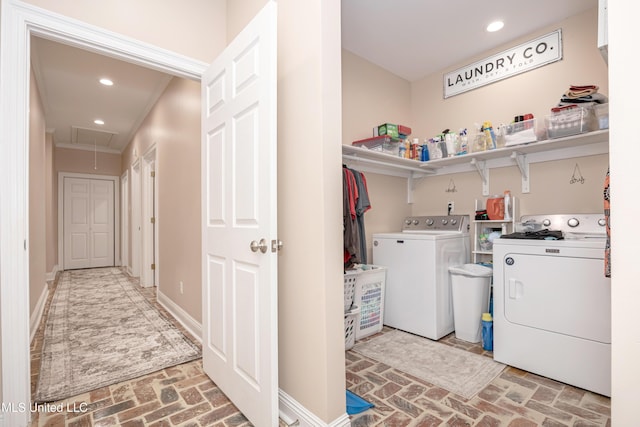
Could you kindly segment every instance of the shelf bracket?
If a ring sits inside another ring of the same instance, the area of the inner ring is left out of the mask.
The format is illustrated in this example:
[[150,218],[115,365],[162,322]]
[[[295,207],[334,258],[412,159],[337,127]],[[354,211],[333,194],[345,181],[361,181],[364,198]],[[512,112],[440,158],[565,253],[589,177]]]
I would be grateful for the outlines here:
[[513,152],[510,157],[515,160],[520,170],[521,175],[522,179],[522,193],[530,193],[530,184],[529,163],[527,159],[526,154],[521,154],[517,152]]
[[471,164],[475,166],[482,180],[482,196],[489,196],[489,170],[486,165],[486,161],[477,161],[474,157],[471,161]]

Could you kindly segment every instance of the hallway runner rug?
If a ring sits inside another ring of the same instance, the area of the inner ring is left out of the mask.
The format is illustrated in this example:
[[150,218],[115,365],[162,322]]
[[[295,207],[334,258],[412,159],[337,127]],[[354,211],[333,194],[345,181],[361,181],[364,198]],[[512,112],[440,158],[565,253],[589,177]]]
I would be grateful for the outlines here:
[[356,343],[351,350],[403,372],[412,375],[429,383],[440,387],[467,399],[472,398],[501,373],[505,366],[488,357],[472,353],[415,335],[398,330],[391,330],[369,340]]
[[60,400],[199,358],[201,354],[200,347],[192,342],[155,308],[138,290],[139,285],[132,282],[118,267],[66,271],[62,273],[52,299],[45,329],[40,373],[35,398],[36,402],[48,402]]

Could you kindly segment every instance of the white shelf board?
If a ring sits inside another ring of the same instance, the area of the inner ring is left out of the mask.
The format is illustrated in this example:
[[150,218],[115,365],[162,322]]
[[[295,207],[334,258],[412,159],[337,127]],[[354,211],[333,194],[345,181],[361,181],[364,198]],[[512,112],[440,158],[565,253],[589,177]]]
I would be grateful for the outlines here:
[[476,158],[476,162],[486,161],[486,168],[503,167],[517,165],[516,160],[512,158],[512,154],[526,155],[526,162],[532,163],[595,155],[608,153],[609,130],[605,129],[562,138],[552,139],[526,144],[473,153],[441,159],[436,159],[422,163],[420,166],[431,170],[435,169],[435,175],[473,171],[477,168],[470,162]]
[[347,145],[342,145],[342,154],[343,162],[357,169],[394,176],[420,178],[434,173],[429,167],[422,167],[427,162],[423,162],[399,157],[389,154],[364,148]]

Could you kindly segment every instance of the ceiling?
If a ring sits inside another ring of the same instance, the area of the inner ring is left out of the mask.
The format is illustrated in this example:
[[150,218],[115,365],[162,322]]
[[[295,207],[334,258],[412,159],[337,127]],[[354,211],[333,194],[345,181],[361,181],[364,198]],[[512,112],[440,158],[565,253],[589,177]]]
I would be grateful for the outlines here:
[[[342,46],[353,53],[411,82],[452,66],[476,55],[574,15],[597,6],[599,0],[537,0],[533,1],[509,0],[342,0]],[[487,33],[484,28],[491,22],[499,19],[505,22],[504,28],[496,33]]]
[[[488,0],[483,2],[463,0],[342,0],[342,47],[409,81],[415,81],[486,51],[596,6],[599,0],[538,0],[528,3],[511,0]],[[172,76],[157,71],[33,36],[31,58],[35,77],[44,108],[47,131],[52,132],[54,143],[59,146],[120,153],[131,140],[138,128],[170,81]],[[489,22],[499,18],[505,21],[505,27],[497,33],[487,33],[484,29]],[[101,77],[109,77],[115,83],[110,88],[98,83]],[[104,125],[94,125],[94,119],[104,120]]]
[[[32,37],[31,56],[34,74],[43,105],[47,131],[53,133],[53,139],[56,146],[120,153],[131,140],[137,130],[171,79],[169,75],[136,65],[37,37]],[[100,84],[99,79],[104,77],[111,79],[115,85],[108,87]],[[104,125],[94,125],[94,119],[103,119]]]

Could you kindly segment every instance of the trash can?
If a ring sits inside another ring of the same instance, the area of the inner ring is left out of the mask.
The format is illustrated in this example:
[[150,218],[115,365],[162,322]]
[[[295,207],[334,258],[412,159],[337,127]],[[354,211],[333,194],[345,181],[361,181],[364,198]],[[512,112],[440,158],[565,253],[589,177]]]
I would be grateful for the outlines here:
[[455,334],[456,338],[473,343],[480,343],[482,336],[482,313],[488,312],[490,295],[491,280],[493,272],[492,268],[476,264],[466,264],[458,266],[450,266],[449,271],[451,276]]

